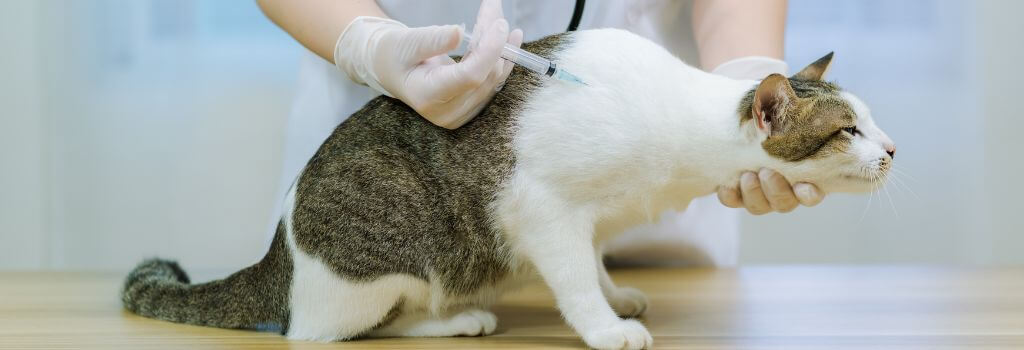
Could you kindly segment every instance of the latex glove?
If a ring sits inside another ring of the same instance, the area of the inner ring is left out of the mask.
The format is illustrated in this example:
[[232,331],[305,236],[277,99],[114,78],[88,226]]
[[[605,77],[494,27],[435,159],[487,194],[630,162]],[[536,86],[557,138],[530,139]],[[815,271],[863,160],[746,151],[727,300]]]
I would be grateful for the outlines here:
[[[734,208],[744,207],[752,214],[758,215],[773,212],[785,213],[793,210],[800,204],[807,206],[815,206],[824,199],[824,193],[814,185],[809,183],[798,183],[791,185],[787,179],[777,172],[770,169],[760,169],[755,173],[751,171],[742,173],[738,185],[733,187],[720,186],[717,191],[718,198],[722,204]],[[714,69],[712,73],[738,79],[761,79],[772,73],[786,74],[788,67],[784,61],[768,57],[750,56],[727,61]]]
[[355,82],[367,85],[385,95],[400,99],[435,125],[451,129],[461,126],[478,114],[500,88],[512,70],[513,64],[500,58],[502,47],[507,42],[518,47],[522,42],[522,30],[509,31],[509,24],[503,17],[500,0],[484,0],[479,11],[469,51],[459,63],[446,54],[459,46],[461,32],[459,26],[451,25],[410,28],[395,20],[373,17],[357,17],[341,34],[335,48],[335,64]]

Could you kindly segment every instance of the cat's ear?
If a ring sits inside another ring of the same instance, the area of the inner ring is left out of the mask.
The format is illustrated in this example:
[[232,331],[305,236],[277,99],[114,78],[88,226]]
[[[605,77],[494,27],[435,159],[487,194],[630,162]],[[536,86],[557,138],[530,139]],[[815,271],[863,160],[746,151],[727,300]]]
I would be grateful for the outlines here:
[[761,81],[755,92],[751,113],[758,129],[769,137],[783,130],[786,122],[786,112],[795,106],[797,101],[797,97],[788,79],[780,74],[775,73],[770,75]]
[[832,60],[834,52],[829,52],[828,54],[820,58],[806,67],[802,70],[791,77],[792,79],[797,80],[818,81],[822,80],[828,69]]

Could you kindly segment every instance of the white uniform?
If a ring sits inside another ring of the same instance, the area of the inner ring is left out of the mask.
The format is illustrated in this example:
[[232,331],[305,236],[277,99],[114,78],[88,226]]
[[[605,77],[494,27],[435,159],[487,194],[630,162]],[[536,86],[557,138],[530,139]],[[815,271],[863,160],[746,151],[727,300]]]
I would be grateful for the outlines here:
[[[610,257],[626,263],[652,261],[663,263],[728,266],[736,264],[738,245],[738,211],[724,207],[713,196],[696,199],[684,213],[667,212],[655,223],[631,229],[608,244],[606,251]],[[338,124],[379,93],[354,83],[331,63],[307,51],[301,62],[296,98],[289,117],[285,144],[284,167],[279,194],[280,199],[306,163]],[[685,61],[695,65],[699,62],[690,22],[691,2],[666,0],[587,0],[579,29],[610,27],[625,29],[657,42]],[[389,16],[411,27],[442,24],[465,24],[472,27],[480,2],[462,0],[377,0]],[[521,28],[527,41],[566,30],[575,5],[573,1],[503,0],[503,12],[511,28]]]

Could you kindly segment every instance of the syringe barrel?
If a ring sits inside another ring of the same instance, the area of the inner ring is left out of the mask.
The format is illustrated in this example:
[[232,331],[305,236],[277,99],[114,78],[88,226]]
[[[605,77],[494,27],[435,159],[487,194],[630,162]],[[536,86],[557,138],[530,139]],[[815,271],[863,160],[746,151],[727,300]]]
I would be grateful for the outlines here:
[[[534,72],[544,75],[551,76],[553,72],[553,68],[551,62],[544,58],[524,50],[518,47],[509,44],[505,44],[501,53],[501,57]],[[468,45],[470,41],[471,34],[466,33],[462,28],[461,41]]]
[[506,43],[500,56],[503,58],[530,70],[543,75],[550,75],[549,69],[551,65],[550,61],[544,58]]

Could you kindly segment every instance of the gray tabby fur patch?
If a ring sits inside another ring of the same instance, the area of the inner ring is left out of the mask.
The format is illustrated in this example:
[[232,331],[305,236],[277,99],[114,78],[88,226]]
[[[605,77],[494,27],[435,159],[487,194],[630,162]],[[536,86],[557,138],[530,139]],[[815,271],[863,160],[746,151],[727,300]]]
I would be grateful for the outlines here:
[[[515,163],[511,145],[517,113],[541,78],[516,67],[495,99],[473,120],[455,131],[434,126],[400,101],[383,96],[374,99],[337,127],[309,162],[299,180],[292,221],[296,244],[302,251],[325,262],[336,273],[347,280],[368,281],[388,274],[405,274],[422,278],[439,278],[449,295],[466,295],[509,274],[508,253],[487,208]],[[122,293],[124,308],[144,316],[176,322],[228,328],[288,330],[289,296],[293,264],[281,224],[270,248],[263,260],[224,279],[196,285],[190,284],[187,275],[175,262],[156,259],[144,261],[128,275]],[[522,45],[527,50],[549,58],[568,42],[568,35],[556,35]]]

